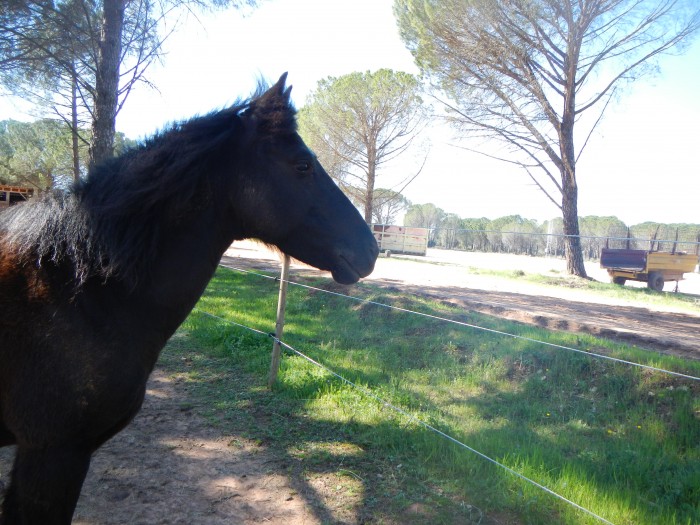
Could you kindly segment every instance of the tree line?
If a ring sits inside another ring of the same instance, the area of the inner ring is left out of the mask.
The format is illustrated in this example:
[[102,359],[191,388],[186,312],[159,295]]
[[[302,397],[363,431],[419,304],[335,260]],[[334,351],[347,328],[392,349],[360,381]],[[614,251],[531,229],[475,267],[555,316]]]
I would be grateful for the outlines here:
[[[56,187],[67,187],[72,181],[85,175],[88,169],[88,147],[92,131],[88,128],[77,128],[79,138],[77,164],[73,148],[73,139],[75,134],[71,128],[60,121],[52,119],[41,119],[31,122],[22,122],[14,120],[0,120],[0,184],[8,184],[33,188],[39,192]],[[116,132],[114,144],[115,150],[118,154],[136,142],[125,137],[123,133]]]
[[[455,214],[448,213],[431,203],[410,205],[404,217],[404,226],[429,228],[429,246],[443,249],[518,254],[534,256],[565,256],[565,237],[562,217],[541,222],[514,214],[494,219],[482,218],[461,218]],[[690,224],[682,223],[666,224],[649,221],[629,226],[615,216],[579,216],[580,241],[584,258],[588,260],[597,260],[603,247],[671,251],[676,244],[676,251],[697,253],[700,241],[700,224]]]

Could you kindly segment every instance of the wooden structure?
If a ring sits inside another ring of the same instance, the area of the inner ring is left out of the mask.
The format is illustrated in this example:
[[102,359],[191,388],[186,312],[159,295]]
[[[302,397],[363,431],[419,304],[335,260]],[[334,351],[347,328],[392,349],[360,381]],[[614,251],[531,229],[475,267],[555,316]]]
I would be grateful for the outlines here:
[[289,279],[290,260],[290,256],[285,254],[283,260],[280,278],[280,286],[278,298],[277,314],[272,353],[271,363],[268,381],[268,388],[272,389],[273,386],[276,381],[280,364],[281,347],[279,342],[283,335],[285,316],[287,291]]
[[405,227],[397,226],[376,224],[372,226],[372,231],[376,239],[381,252],[416,255],[426,255],[427,249],[429,229],[416,227]]
[[32,188],[7,185],[0,185],[0,208],[9,206],[17,202],[25,201],[34,196],[35,190]]
[[600,264],[601,268],[606,268],[614,284],[624,285],[627,280],[646,282],[648,287],[658,291],[662,290],[666,281],[679,281],[683,279],[685,273],[694,271],[699,259],[697,255],[680,252],[665,252],[625,249],[610,249],[604,248],[601,252]]

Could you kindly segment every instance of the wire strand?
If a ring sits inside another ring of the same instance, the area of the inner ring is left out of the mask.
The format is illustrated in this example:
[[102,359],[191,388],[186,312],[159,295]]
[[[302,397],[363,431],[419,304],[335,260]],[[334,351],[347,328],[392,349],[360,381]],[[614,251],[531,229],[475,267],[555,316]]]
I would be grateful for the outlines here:
[[505,470],[511,474],[589,515],[608,525],[614,525],[613,523],[595,513],[547,487],[483,453],[442,431],[401,408],[377,395],[370,390],[353,382],[337,373],[331,369],[276,337],[274,334],[265,332],[221,317],[196,308],[194,310],[200,313],[223,322],[246,329],[258,334],[270,337],[282,347],[297,355],[312,364],[318,367],[355,389],[386,407],[402,415],[415,423],[484,459]]
[[[288,284],[341,297],[368,304],[416,315],[494,334],[543,345],[552,348],[578,353],[588,356],[662,373],[695,381],[700,381],[700,377],[635,362],[587,350],[578,349],[536,339],[525,336],[514,334],[469,323],[433,315],[365,299],[359,298],[287,280]],[[221,264],[226,268],[273,280],[280,281],[279,277],[272,277],[245,269]]]

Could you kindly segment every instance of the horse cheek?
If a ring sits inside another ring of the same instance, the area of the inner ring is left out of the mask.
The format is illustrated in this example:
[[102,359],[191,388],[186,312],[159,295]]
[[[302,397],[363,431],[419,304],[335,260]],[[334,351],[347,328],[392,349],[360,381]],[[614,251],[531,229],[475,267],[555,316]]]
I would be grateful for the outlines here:
[[236,206],[240,213],[246,213],[246,216],[238,216],[240,223],[247,225],[244,232],[245,237],[251,237],[274,244],[284,238],[302,222],[307,211],[308,206],[303,194],[299,190],[287,181],[275,176],[268,176],[265,184],[251,184],[247,190],[242,193],[242,203]]

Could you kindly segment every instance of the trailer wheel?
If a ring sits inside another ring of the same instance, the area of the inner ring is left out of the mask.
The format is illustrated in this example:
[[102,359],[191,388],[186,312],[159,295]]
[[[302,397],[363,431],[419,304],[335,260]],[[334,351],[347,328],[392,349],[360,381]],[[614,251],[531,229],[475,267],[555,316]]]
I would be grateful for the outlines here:
[[652,289],[656,291],[662,291],[665,284],[663,274],[660,272],[651,272],[648,277],[647,286]]
[[626,282],[626,277],[616,276],[612,278],[612,282],[617,285],[623,286]]

